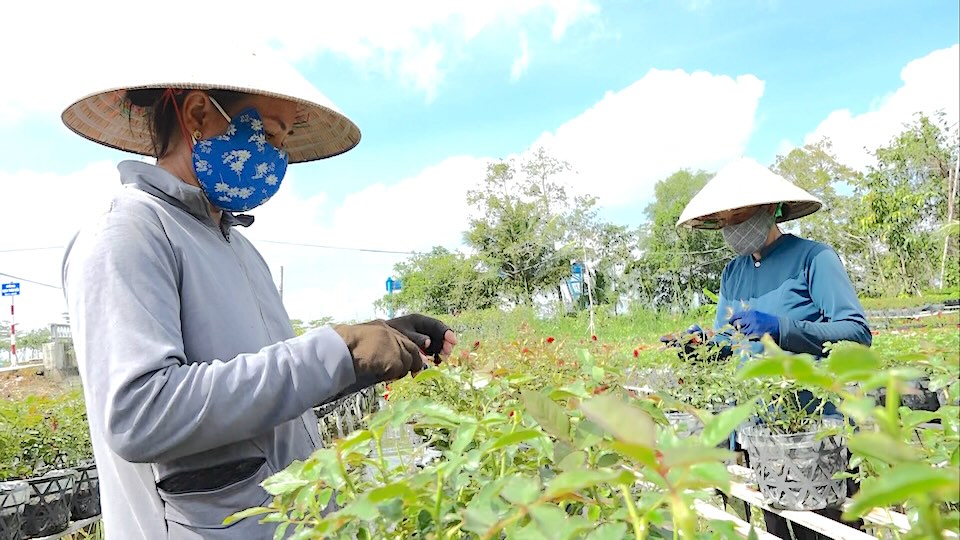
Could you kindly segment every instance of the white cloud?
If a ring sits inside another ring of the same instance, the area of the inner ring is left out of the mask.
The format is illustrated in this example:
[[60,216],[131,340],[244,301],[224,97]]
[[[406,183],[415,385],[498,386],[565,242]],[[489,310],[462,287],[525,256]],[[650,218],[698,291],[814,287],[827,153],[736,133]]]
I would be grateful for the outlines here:
[[[79,171],[65,175],[27,171],[8,172],[0,171],[0,186],[3,186],[4,206],[0,222],[0,229],[6,231],[3,249],[65,246],[82,224],[106,210],[113,193],[120,187],[114,162],[104,161],[90,164]],[[18,323],[25,329],[40,327],[60,320],[60,315],[66,308],[61,291],[55,288],[21,281],[21,296],[17,297],[16,312]],[[60,273],[63,250],[59,249],[0,253],[0,272],[59,287],[61,283]],[[15,280],[0,275],[0,281],[7,282]]]
[[528,70],[530,63],[530,55],[528,38],[526,32],[521,32],[520,37],[520,51],[511,68],[510,80],[515,83]]
[[432,0],[411,3],[364,0],[337,3],[276,0],[265,6],[262,1],[240,0],[231,3],[172,0],[162,4],[134,3],[118,0],[100,0],[93,10],[90,3],[41,0],[9,4],[4,9],[4,20],[17,21],[0,34],[0,50],[25,52],[0,55],[0,73],[18,74],[17,83],[0,86],[0,124],[22,120],[29,112],[58,113],[61,103],[90,88],[102,73],[124,69],[125,64],[176,60],[178,55],[203,56],[206,43],[230,43],[237,46],[267,44],[294,61],[308,63],[323,51],[348,59],[361,69],[382,72],[423,92],[428,100],[434,97],[447,72],[464,57],[459,51],[484,32],[497,32],[500,28],[548,29],[554,39],[561,39],[572,26],[600,11],[592,0],[493,0],[481,2],[456,2]]
[[861,169],[875,162],[870,153],[879,147],[887,144],[903,130],[904,125],[913,121],[916,113],[921,112],[930,115],[942,109],[949,126],[958,121],[960,101],[960,44],[949,48],[938,50],[907,64],[901,71],[902,85],[895,91],[883,97],[875,99],[869,110],[861,114],[854,114],[848,109],[835,110],[811,133],[806,136],[805,143],[812,143],[829,136],[833,143],[833,148],[839,160],[851,166]]
[[554,155],[568,160],[579,173],[574,185],[600,198],[600,204],[609,207],[635,203],[651,194],[655,182],[682,168],[710,170],[743,153],[754,126],[755,114],[765,83],[751,75],[732,77],[701,72],[650,70],[644,77],[620,91],[607,93],[597,104],[551,133],[545,133],[533,146],[543,145]]

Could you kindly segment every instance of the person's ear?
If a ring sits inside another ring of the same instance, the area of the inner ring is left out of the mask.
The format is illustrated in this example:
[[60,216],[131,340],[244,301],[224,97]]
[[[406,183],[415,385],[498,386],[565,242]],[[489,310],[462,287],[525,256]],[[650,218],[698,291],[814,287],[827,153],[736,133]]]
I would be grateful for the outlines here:
[[181,112],[182,116],[183,126],[187,134],[197,139],[201,139],[209,135],[211,131],[210,127],[204,125],[208,122],[209,102],[209,97],[203,91],[191,91],[184,99]]

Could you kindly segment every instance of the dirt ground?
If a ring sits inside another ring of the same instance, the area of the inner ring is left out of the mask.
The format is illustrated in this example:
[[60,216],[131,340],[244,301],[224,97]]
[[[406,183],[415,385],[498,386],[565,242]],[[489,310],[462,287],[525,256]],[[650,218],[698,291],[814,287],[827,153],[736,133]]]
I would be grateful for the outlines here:
[[0,399],[19,400],[31,395],[52,396],[61,394],[66,391],[80,386],[79,377],[72,377],[64,378],[58,375],[45,373],[43,366],[30,368],[0,372]]

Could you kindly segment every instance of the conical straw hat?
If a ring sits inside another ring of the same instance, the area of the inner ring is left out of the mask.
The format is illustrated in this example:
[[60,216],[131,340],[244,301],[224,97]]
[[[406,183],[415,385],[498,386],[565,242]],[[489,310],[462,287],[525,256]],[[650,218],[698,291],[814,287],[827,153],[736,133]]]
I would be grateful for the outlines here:
[[165,55],[165,62],[128,62],[115,66],[101,77],[95,90],[68,105],[60,117],[68,128],[86,138],[107,146],[140,154],[152,156],[154,152],[149,129],[149,109],[136,107],[126,108],[124,99],[126,90],[151,88],[198,89],[204,90],[217,89],[264,95],[288,100],[298,104],[297,120],[284,145],[291,163],[311,161],[341,154],[356,146],[361,138],[359,128],[334,106],[332,102],[291,66],[270,51],[244,52],[225,50],[218,54],[206,49],[204,54]]
[[720,212],[761,205],[783,203],[782,214],[776,221],[783,222],[803,217],[820,210],[822,203],[819,199],[753,160],[748,158],[739,158],[720,169],[714,177],[697,193],[684,209],[676,224],[694,228],[709,229],[719,228],[718,224],[706,219]]

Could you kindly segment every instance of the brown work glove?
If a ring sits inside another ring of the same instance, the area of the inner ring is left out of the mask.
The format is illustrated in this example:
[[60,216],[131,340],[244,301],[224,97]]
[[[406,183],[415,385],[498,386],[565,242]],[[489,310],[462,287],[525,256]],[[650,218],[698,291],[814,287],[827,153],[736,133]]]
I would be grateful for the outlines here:
[[382,320],[376,320],[354,325],[338,325],[333,328],[345,342],[352,356],[358,385],[364,387],[401,378],[412,372],[417,374],[423,367],[423,360],[418,346],[399,332],[389,326]]

